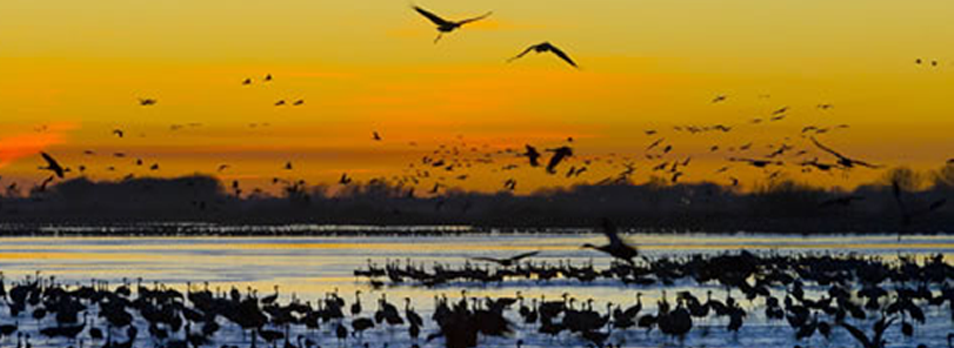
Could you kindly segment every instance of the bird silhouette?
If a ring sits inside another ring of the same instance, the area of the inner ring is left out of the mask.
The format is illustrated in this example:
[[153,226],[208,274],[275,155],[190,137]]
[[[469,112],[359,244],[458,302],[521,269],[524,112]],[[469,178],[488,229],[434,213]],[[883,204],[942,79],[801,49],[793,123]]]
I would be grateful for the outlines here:
[[507,268],[516,264],[523,259],[538,255],[541,252],[537,251],[519,254],[508,258],[499,259],[501,258],[483,257],[472,257],[471,260],[491,262]]
[[525,145],[526,151],[522,156],[528,157],[531,167],[535,167],[539,166],[538,158],[542,155],[536,150],[537,149],[529,144]]
[[252,83],[252,79],[250,78],[246,78],[246,79],[242,81],[242,85],[250,85]]
[[376,141],[381,141],[382,139],[382,138],[378,132],[374,130],[372,139]]
[[343,185],[347,185],[351,183],[352,182],[352,178],[348,177],[347,173],[343,173],[340,178],[339,180],[339,184]]
[[491,15],[494,12],[488,12],[485,14],[480,16],[458,21],[451,21],[443,18],[433,13],[418,6],[413,6],[413,9],[436,25],[439,33],[434,42],[435,44],[441,39],[443,35],[454,31],[458,29],[463,25],[483,19]]
[[565,159],[573,155],[572,148],[566,146],[562,146],[554,149],[548,149],[547,152],[552,152],[555,154],[551,157],[547,166],[546,171],[550,174],[556,174],[556,167]]
[[784,163],[780,161],[761,160],[757,159],[739,158],[733,157],[728,160],[732,162],[743,162],[747,163],[752,166],[759,168],[764,168],[770,165],[783,165]]
[[513,179],[511,178],[507,180],[506,180],[504,184],[504,188],[510,191],[514,191],[516,187],[517,182]]
[[838,159],[837,163],[845,168],[852,168],[856,166],[861,166],[869,168],[876,169],[883,167],[881,166],[872,164],[862,161],[849,158],[824,145],[819,142],[816,138],[812,137],[811,139],[816,146],[820,149],[834,156]]
[[625,242],[619,237],[616,226],[609,219],[605,218],[602,221],[602,232],[607,238],[610,244],[598,246],[588,243],[584,244],[581,248],[588,248],[600,251],[622,261],[632,264],[633,262],[633,258],[639,256],[638,250]]
[[544,42],[537,44],[533,45],[527,48],[519,54],[509,59],[508,58],[508,63],[521,58],[532,51],[536,53],[543,53],[548,52],[552,53],[570,65],[575,68],[579,68],[577,64],[562,50],[548,42]]
[[122,130],[118,129],[114,129],[112,132],[112,134],[116,135],[117,137],[122,138],[124,137],[124,133]]
[[47,165],[46,167],[41,167],[38,169],[51,171],[59,178],[63,179],[67,170],[63,167],[51,156],[45,152],[40,152],[42,158],[46,161]]
[[156,104],[157,102],[157,100],[156,99],[148,98],[139,98],[138,100],[140,105],[143,106],[151,106]]

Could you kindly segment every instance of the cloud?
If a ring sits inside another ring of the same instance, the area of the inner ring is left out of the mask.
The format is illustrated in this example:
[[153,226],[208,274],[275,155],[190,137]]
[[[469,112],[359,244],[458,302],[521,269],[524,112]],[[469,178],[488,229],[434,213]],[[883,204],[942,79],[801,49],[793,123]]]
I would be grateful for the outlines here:
[[78,124],[67,122],[60,122],[58,123],[36,126],[36,130],[28,132],[16,134],[0,138],[0,168],[4,168],[20,158],[36,155],[39,152],[51,146],[61,144],[66,141],[66,133],[71,130],[78,128]]

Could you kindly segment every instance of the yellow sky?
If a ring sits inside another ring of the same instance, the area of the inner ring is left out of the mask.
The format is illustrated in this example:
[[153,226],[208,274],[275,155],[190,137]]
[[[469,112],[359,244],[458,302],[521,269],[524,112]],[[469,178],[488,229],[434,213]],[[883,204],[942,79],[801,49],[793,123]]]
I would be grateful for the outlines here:
[[[274,175],[293,176],[314,182],[333,181],[345,170],[361,180],[401,173],[401,169],[444,142],[497,149],[529,143],[554,147],[571,135],[580,158],[616,153],[633,157],[643,178],[655,162],[642,161],[644,147],[655,139],[641,134],[647,128],[659,129],[676,148],[673,158],[694,157],[697,169],[687,171],[686,180],[725,180],[710,174],[728,155],[706,151],[710,145],[737,146],[753,140],[762,155],[788,135],[791,143],[805,143],[796,136],[802,126],[850,124],[852,128],[823,136],[824,141],[851,155],[883,163],[933,169],[954,155],[954,100],[954,48],[947,43],[954,34],[954,2],[941,0],[899,1],[610,0],[589,2],[562,0],[422,1],[416,3],[449,18],[465,18],[493,10],[495,14],[433,44],[434,28],[404,1],[244,0],[162,1],[96,0],[4,0],[0,10],[0,176],[39,179],[37,150],[46,149],[71,166],[85,164],[93,178],[116,178],[131,173],[170,176],[199,172],[212,173],[220,162],[234,167],[223,176],[262,185]],[[495,189],[509,176],[521,178],[523,193],[534,187],[596,181],[621,169],[607,163],[574,182],[541,174],[542,170],[495,173],[497,165],[471,169],[481,178],[449,182],[469,188]],[[584,69],[575,71],[551,56],[530,56],[510,64],[503,62],[528,45],[546,40],[566,49]],[[727,135],[688,136],[668,131],[674,125],[739,124]],[[834,185],[848,185],[877,177],[877,172],[854,171],[851,177],[801,176],[793,170],[792,177]],[[792,109],[785,120],[764,126],[746,123],[786,105]],[[133,157],[163,165],[154,173],[130,166]],[[278,99],[307,101],[302,107],[273,107]],[[940,62],[936,69],[913,64],[918,57]],[[141,96],[160,100],[153,108],[136,105]],[[279,170],[287,160],[297,163],[294,174]],[[717,94],[729,95],[726,102],[714,105],[709,101]],[[123,140],[109,134],[115,127],[127,131]],[[369,140],[376,129],[385,138],[382,143]],[[834,103],[832,111],[817,110],[819,103]],[[202,124],[170,132],[170,125]],[[132,158],[113,159],[108,154],[121,151]],[[276,77],[270,84],[260,81],[267,72]],[[80,155],[86,149],[95,150],[96,157]],[[248,87],[239,82],[249,77],[256,81]],[[759,178],[761,172],[736,174]]]

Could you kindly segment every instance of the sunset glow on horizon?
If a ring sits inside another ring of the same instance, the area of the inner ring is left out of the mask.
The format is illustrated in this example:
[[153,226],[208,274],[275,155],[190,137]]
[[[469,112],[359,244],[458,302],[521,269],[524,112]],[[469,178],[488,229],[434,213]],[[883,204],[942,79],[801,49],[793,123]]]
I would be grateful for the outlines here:
[[[644,1],[610,0],[593,3],[574,1],[430,1],[413,3],[450,18],[462,19],[493,11],[493,15],[446,35],[436,45],[434,25],[413,11],[409,2],[249,1],[175,1],[153,2],[102,0],[94,2],[6,0],[0,8],[0,177],[25,183],[42,180],[40,151],[49,152],[70,167],[86,166],[85,175],[98,180],[148,176],[171,177],[203,172],[268,190],[273,176],[333,185],[344,172],[358,181],[406,176],[426,167],[421,157],[443,157],[455,147],[472,167],[449,172],[437,167],[419,190],[425,193],[441,175],[446,186],[496,192],[509,177],[519,180],[518,192],[596,182],[625,170],[626,162],[635,165],[634,181],[645,182],[659,160],[646,160],[647,147],[661,137],[674,146],[666,161],[693,159],[681,181],[727,183],[728,176],[714,171],[727,165],[748,185],[766,181],[764,172],[726,161],[730,157],[764,157],[783,143],[795,148],[782,159],[795,162],[813,158],[832,163],[832,157],[812,145],[802,128],[809,126],[832,128],[816,138],[845,154],[889,167],[906,166],[921,170],[937,169],[954,156],[954,101],[949,92],[954,81],[954,48],[945,43],[954,33],[954,2],[937,0],[913,3],[881,0],[861,1]],[[575,154],[556,176],[525,166],[526,159],[502,151],[532,144],[542,150],[564,145],[570,136]],[[850,175],[807,173],[789,167],[781,176],[823,186],[849,187],[879,179],[884,170],[852,169]],[[505,62],[529,46],[546,40],[566,50],[582,67],[577,71],[550,54],[530,54],[511,63]],[[732,131],[691,134],[673,127],[731,125]],[[599,158],[585,175],[567,180],[563,171]],[[774,111],[788,107],[785,118],[770,122]],[[749,153],[727,152],[748,143],[754,144]],[[140,106],[139,98],[156,98],[157,105]],[[492,155],[493,164],[477,162],[485,152]],[[506,164],[524,165],[518,170],[502,171]],[[287,161],[295,164],[292,172],[282,169]],[[304,104],[275,106],[279,100]],[[789,157],[805,149],[804,159]]]

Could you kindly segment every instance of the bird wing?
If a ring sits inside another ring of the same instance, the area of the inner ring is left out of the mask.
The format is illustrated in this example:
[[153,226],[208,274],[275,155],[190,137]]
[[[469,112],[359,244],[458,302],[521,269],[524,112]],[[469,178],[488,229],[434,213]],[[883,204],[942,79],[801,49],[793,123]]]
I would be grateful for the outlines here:
[[41,152],[41,155],[47,163],[49,167],[57,167],[59,166],[57,162],[48,154],[44,152]]
[[831,154],[839,158],[840,159],[845,159],[850,160],[841,154],[826,146],[822,144],[813,137],[811,139],[816,146],[822,150]]
[[878,169],[884,167],[881,165],[877,165],[862,161],[850,159],[848,159],[852,162],[857,165],[873,169]]
[[62,178],[64,177],[64,172],[63,168],[59,164],[59,163],[48,154],[44,152],[41,152],[41,155],[48,164],[48,169],[53,170],[57,177]]
[[563,159],[565,156],[565,154],[561,152],[556,152],[551,158],[549,162],[547,167],[547,171],[552,173],[554,170],[559,164]]
[[562,59],[572,66],[576,68],[578,68],[578,66],[565,52],[558,48],[552,45],[549,45],[549,51],[558,56],[558,57]]
[[871,347],[870,342],[867,336],[859,329],[847,323],[843,322],[839,324],[846,329],[849,333],[865,347]]
[[432,22],[437,25],[445,25],[450,24],[450,22],[442,18],[437,15],[422,8],[417,6],[413,6],[414,10],[428,19]]
[[499,259],[488,257],[472,257],[471,260],[482,261],[497,263],[502,263],[503,261]]
[[534,256],[540,253],[539,251],[532,251],[534,252],[529,252],[513,256],[509,259],[512,261],[518,261],[522,259]]
[[463,25],[472,22],[478,21],[488,17],[489,16],[494,13],[491,11],[483,15],[477,17],[466,19],[456,22],[459,25]]
[[615,225],[610,219],[604,218],[602,222],[602,227],[604,235],[606,235],[611,245],[619,245],[624,244],[618,235],[618,231]]
[[521,58],[533,50],[540,45],[532,45],[517,55],[509,59],[508,58],[508,62],[511,62],[517,59]]

